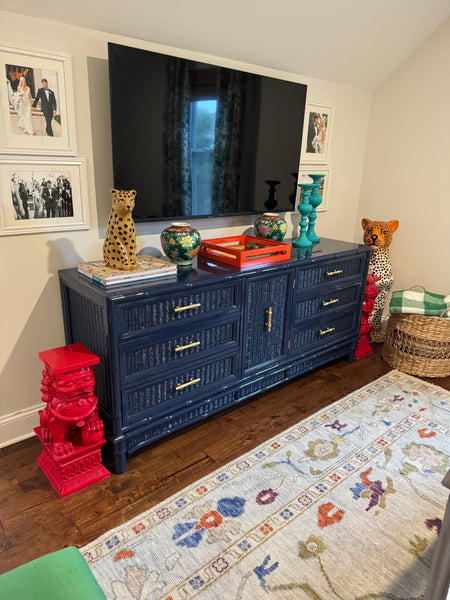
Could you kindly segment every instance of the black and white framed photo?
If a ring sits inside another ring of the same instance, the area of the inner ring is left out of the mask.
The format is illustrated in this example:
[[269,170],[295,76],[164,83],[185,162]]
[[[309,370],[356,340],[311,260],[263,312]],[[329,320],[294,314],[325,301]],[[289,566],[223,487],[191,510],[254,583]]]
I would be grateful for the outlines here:
[[308,103],[306,107],[302,147],[301,164],[311,163],[323,164],[327,164],[333,117],[333,107],[329,105],[314,103]]
[[[309,168],[304,168],[299,170],[299,183],[313,183],[314,179],[310,177],[311,174],[318,175],[323,175],[323,177],[319,179],[319,186],[318,190],[319,196],[323,199],[317,208],[317,212],[324,212],[328,210],[329,191],[330,187],[331,173],[331,167],[311,167]],[[302,203],[302,190],[299,185],[298,198],[298,203]]]
[[8,158],[0,157],[0,235],[10,235],[88,229],[87,185],[85,159],[64,159],[58,160],[40,159]]
[[76,156],[75,126],[71,60],[70,55],[13,46],[0,45],[0,69],[2,76],[0,80],[0,104],[1,108],[0,131],[0,154]]

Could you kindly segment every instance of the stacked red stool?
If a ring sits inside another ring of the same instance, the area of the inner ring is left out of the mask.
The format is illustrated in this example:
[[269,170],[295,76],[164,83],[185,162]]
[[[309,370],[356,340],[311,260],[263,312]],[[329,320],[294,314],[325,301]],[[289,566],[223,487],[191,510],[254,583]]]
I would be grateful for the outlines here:
[[375,306],[375,300],[379,292],[376,286],[376,282],[382,278],[368,273],[366,288],[365,288],[361,322],[360,329],[360,337],[357,343],[354,359],[359,359],[373,352],[373,348],[370,344],[370,336],[373,326],[369,321]]
[[105,442],[103,424],[98,414],[98,401],[95,391],[94,368],[101,360],[81,344],[78,343],[38,353],[44,365],[41,383],[42,400],[46,405],[40,413],[40,425],[34,429],[42,444],[42,452],[36,460],[59,495],[64,498],[110,476],[109,472],[101,463],[101,448]]

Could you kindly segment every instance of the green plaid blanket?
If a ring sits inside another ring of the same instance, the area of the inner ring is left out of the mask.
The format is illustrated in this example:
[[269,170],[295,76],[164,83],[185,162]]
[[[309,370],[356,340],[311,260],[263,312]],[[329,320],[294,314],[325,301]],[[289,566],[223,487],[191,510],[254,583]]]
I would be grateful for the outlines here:
[[[390,313],[396,313],[417,314],[427,316],[440,316],[445,309],[450,308],[450,295],[445,296],[420,290],[402,290],[402,291],[393,291],[390,303]],[[450,310],[443,315],[444,318],[450,318]]]

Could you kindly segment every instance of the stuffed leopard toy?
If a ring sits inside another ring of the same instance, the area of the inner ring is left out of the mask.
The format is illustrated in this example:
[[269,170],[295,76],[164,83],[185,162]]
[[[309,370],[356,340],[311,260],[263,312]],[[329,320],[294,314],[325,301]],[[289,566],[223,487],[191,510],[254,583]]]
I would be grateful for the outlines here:
[[399,220],[392,220],[388,222],[380,221],[375,221],[365,218],[361,220],[364,233],[364,244],[370,246],[371,252],[369,266],[369,273],[382,278],[375,283],[379,293],[375,300],[375,306],[370,321],[372,325],[371,342],[383,342],[385,334],[382,330],[382,318],[385,304],[394,280],[391,264],[389,247],[392,241],[393,234],[397,229],[399,225]]
[[132,211],[135,205],[134,197],[137,195],[135,190],[128,191],[111,189],[112,203],[112,209],[109,218],[103,248],[103,255],[106,266],[122,270],[130,270],[136,267],[136,231],[134,222],[132,216]]

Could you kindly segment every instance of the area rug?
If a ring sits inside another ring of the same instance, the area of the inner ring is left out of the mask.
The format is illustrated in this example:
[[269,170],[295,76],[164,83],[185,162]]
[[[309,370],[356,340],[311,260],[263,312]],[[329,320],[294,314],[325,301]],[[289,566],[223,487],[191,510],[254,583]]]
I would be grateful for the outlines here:
[[450,392],[395,370],[322,410],[217,471],[81,549],[108,600],[210,600],[301,599],[320,600],[418,600],[424,592],[435,545],[444,513],[448,492],[440,482],[449,468],[450,436]]

